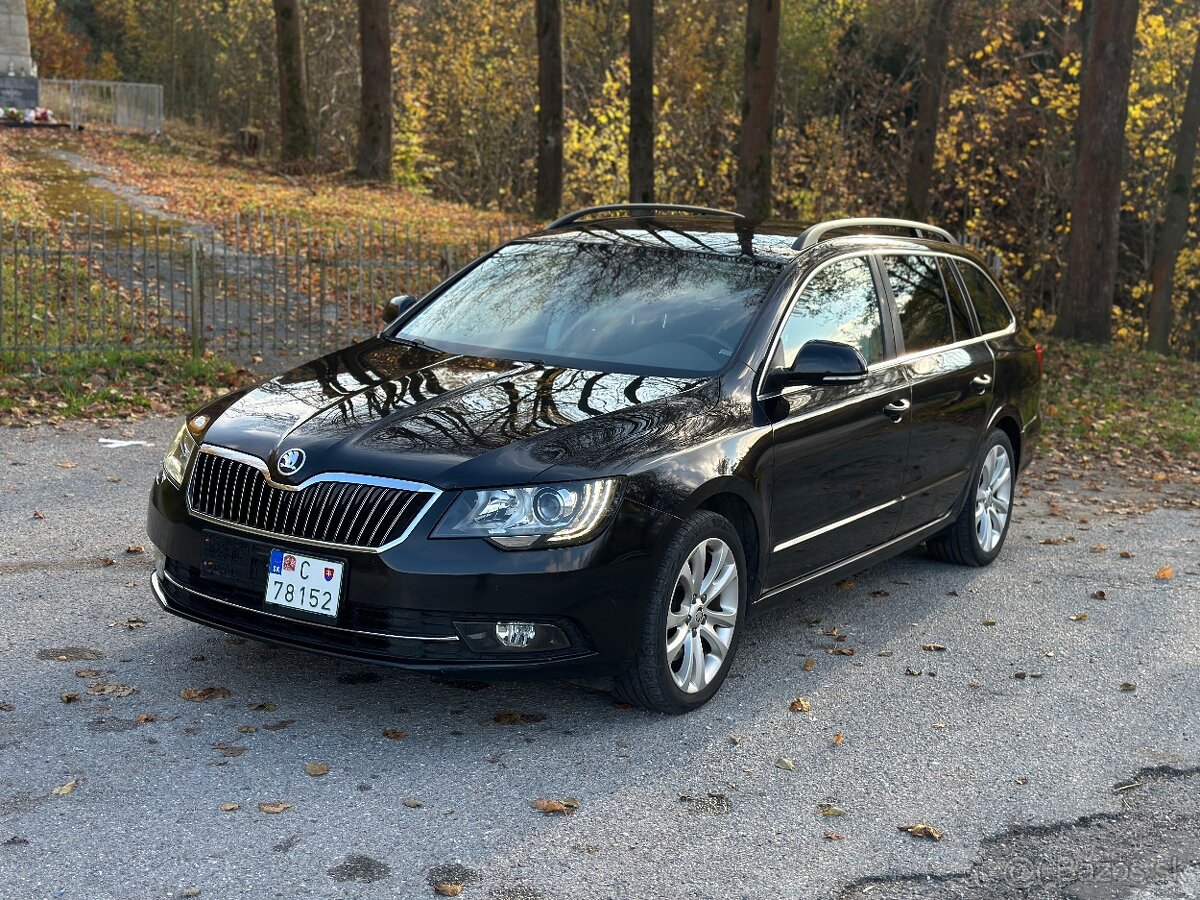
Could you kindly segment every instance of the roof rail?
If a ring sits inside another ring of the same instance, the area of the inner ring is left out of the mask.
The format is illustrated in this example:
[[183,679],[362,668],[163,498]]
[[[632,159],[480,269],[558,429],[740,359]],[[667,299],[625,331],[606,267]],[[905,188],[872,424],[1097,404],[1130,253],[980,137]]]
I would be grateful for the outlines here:
[[743,219],[743,215],[736,212],[705,207],[673,204],[643,203],[639,204],[613,204],[590,207],[574,211],[563,216],[548,225],[545,230],[551,230],[568,226],[587,216],[604,213],[627,213],[632,214],[640,211],[644,214],[659,211],[686,213],[699,216],[716,216]]
[[798,250],[808,249],[816,244],[829,232],[847,229],[877,227],[888,227],[907,230],[913,232],[915,237],[939,240],[952,244],[958,243],[950,233],[942,228],[924,223],[909,220],[886,218],[847,218],[823,222],[812,226],[805,230],[793,245],[793,249]]

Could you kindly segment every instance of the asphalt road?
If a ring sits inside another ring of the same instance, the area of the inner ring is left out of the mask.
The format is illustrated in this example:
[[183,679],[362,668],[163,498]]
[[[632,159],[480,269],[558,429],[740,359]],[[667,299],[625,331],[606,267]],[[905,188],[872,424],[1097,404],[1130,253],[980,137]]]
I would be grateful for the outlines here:
[[[750,622],[734,672],[714,703],[683,719],[618,708],[605,694],[564,683],[458,684],[236,640],[160,613],[149,593],[150,554],[126,553],[129,544],[149,545],[143,530],[144,496],[175,423],[146,422],[106,431],[8,430],[0,434],[0,593],[6,613],[0,648],[0,898],[434,897],[432,882],[464,883],[463,897],[498,898],[1119,897],[1200,897],[1200,511],[1179,509],[1122,517],[1064,503],[1064,515],[1050,516],[1040,490],[1022,501],[1005,555],[983,572],[938,564],[917,551]],[[545,815],[530,808],[533,798],[578,799],[571,815]],[[224,687],[229,697],[189,703],[181,690]],[[899,831],[912,822],[944,830],[939,842]],[[154,445],[102,449],[99,436],[148,440]],[[136,687],[125,697],[88,692],[102,683]],[[788,711],[797,695],[812,702],[809,714]],[[261,813],[259,803],[290,803],[280,814]],[[329,765],[325,776],[305,774],[309,762]]]

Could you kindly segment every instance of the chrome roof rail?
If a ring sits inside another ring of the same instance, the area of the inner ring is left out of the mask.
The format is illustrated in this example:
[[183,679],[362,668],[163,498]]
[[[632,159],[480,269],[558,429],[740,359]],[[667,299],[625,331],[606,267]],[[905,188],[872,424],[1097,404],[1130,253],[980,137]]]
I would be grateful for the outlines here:
[[746,217],[736,212],[705,207],[673,204],[642,203],[640,204],[614,204],[597,206],[576,210],[561,217],[547,226],[544,230],[551,230],[568,226],[587,216],[605,213],[621,213],[630,215],[641,214],[650,214],[657,211],[683,213],[699,216],[709,216],[742,219]]
[[915,237],[941,240],[947,243],[957,245],[958,241],[945,229],[925,223],[908,220],[888,218],[847,218],[823,222],[812,226],[805,230],[792,246],[794,250],[803,250],[812,247],[830,232],[858,228],[887,227],[911,231]]

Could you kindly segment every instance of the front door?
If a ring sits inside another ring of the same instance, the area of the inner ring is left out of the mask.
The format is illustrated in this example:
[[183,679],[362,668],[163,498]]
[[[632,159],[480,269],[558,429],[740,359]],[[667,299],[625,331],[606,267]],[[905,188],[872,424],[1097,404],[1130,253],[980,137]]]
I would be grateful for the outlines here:
[[[869,370],[866,380],[858,384],[790,387],[768,403],[773,415],[773,468],[770,517],[772,551],[766,580],[768,588],[781,586],[886,542],[894,532],[900,511],[899,500],[908,447],[910,390],[903,367],[885,366]],[[858,347],[870,367],[885,361],[891,350],[890,328],[885,327],[873,270],[867,258],[861,256],[832,260],[812,276],[785,323],[772,365],[789,367],[803,344],[812,339],[835,340]]]

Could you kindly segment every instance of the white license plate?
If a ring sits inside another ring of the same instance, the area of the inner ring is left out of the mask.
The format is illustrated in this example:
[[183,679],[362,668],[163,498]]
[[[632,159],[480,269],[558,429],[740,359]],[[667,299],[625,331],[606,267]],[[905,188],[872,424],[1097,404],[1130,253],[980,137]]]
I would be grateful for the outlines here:
[[310,557],[274,548],[271,553],[265,598],[267,603],[283,606],[293,610],[332,617],[336,617],[340,598],[344,563]]

